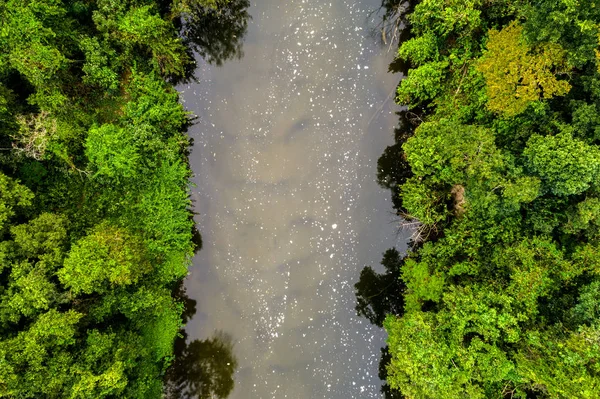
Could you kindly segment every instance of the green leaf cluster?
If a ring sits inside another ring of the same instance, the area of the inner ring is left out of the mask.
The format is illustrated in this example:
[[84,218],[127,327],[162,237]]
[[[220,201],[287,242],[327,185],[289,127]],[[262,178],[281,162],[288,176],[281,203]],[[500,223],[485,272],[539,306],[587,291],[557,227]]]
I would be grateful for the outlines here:
[[[193,50],[204,50],[215,63],[235,54],[222,48],[239,50],[248,20],[246,1],[208,1],[100,0],[88,1],[36,0],[28,1],[6,0],[0,4],[0,398],[163,398],[163,377],[174,356],[174,343],[183,325],[183,303],[173,295],[186,273],[193,251],[188,154],[189,140],[185,132],[192,120],[181,105],[174,83],[190,79],[195,65]],[[203,20],[211,27],[209,42],[188,35],[188,22]],[[225,24],[215,16],[224,14],[235,27],[236,36],[217,28]]]
[[388,384],[407,398],[421,399],[472,398],[596,398],[600,389],[600,313],[598,303],[600,299],[600,198],[599,175],[600,145],[598,109],[600,102],[599,42],[600,8],[592,1],[479,1],[425,0],[418,3],[407,17],[412,37],[400,45],[398,56],[409,66],[398,88],[398,103],[408,106],[408,122],[379,162],[394,172],[378,171],[398,199],[393,200],[398,212],[414,230],[408,253],[397,265],[399,297],[396,306],[386,305],[389,354],[386,370]]

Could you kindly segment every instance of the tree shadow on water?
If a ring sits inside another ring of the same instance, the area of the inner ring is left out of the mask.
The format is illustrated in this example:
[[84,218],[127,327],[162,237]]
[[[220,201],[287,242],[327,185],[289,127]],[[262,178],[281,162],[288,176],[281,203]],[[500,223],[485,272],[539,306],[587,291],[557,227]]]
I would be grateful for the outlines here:
[[[234,381],[233,377],[238,365],[237,360],[233,353],[233,341],[231,335],[218,330],[214,332],[212,337],[202,340],[197,339],[188,342],[186,330],[180,329],[180,336],[176,339],[174,351],[175,358],[165,375],[164,379],[163,398],[168,399],[224,399],[228,397],[234,388]],[[184,288],[181,284],[173,294],[184,304],[183,322],[187,322],[196,312],[196,301],[186,296]]]
[[240,59],[243,55],[242,45],[250,17],[248,10],[250,0],[239,0],[217,1],[218,6],[214,8],[203,6],[200,1],[186,1],[187,11],[182,17],[181,35],[185,44],[192,50],[204,58],[206,62],[220,66],[225,61],[231,59]]
[[404,303],[403,296],[405,288],[405,284],[400,278],[400,268],[403,260],[400,254],[396,249],[392,248],[387,250],[384,254],[381,264],[385,267],[385,273],[381,274],[375,272],[372,267],[368,266],[364,268],[361,272],[359,281],[355,285],[355,292],[357,300],[356,310],[358,315],[366,317],[372,323],[382,328],[383,322],[388,314],[401,315],[403,311]]
[[[370,266],[365,267],[361,272],[359,281],[354,285],[357,302],[356,307],[357,315],[366,317],[372,324],[382,327],[386,316],[390,314],[397,316],[402,316],[404,307],[404,301],[403,297],[406,287],[400,276],[401,266],[404,259],[397,250],[393,248],[386,251],[381,262],[385,269],[384,273],[378,273]],[[387,346],[381,349],[381,356],[379,366],[379,378],[384,381],[387,377],[387,366],[392,359]],[[380,391],[385,399],[400,399],[405,398],[400,391],[393,389],[385,382]]]
[[172,365],[167,372],[165,380],[165,398],[172,399],[208,399],[216,398],[223,399],[227,398],[233,389],[234,385],[233,375],[237,367],[237,361],[233,353],[233,344],[231,336],[221,331],[216,331],[211,338],[203,340],[194,340],[189,343],[182,339],[178,339],[176,343],[176,357]]
[[243,43],[247,30],[248,22],[251,17],[248,11],[250,0],[178,0],[175,4],[170,0],[157,0],[160,14],[172,21],[184,46],[189,61],[183,65],[184,71],[183,76],[173,75],[168,77],[171,84],[176,85],[196,80],[195,74],[197,67],[196,53],[206,62],[212,65],[220,66],[230,59],[241,59],[243,55]]

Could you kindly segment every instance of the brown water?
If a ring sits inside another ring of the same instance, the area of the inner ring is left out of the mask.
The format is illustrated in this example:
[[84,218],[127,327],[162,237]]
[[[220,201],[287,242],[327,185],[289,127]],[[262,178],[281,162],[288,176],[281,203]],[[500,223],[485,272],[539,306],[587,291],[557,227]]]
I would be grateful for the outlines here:
[[197,313],[185,329],[191,338],[207,338],[218,329],[232,336],[239,366],[231,399],[379,398],[380,381],[376,375],[380,350],[385,338],[380,330],[355,315],[354,285],[363,266],[378,263],[385,249],[403,244],[395,234],[389,191],[378,188],[375,180],[377,157],[393,142],[392,131],[395,123],[393,94],[398,78],[386,72],[392,56],[373,31],[379,19],[368,14],[379,7],[380,0],[337,1],[307,0],[280,1],[264,0],[250,6],[251,19],[243,45],[245,57],[216,68],[200,61],[196,75],[200,82],[180,88],[186,107],[200,117],[190,133],[194,141],[191,157],[195,187],[193,196],[198,226],[204,241],[186,284],[189,296],[197,301]]

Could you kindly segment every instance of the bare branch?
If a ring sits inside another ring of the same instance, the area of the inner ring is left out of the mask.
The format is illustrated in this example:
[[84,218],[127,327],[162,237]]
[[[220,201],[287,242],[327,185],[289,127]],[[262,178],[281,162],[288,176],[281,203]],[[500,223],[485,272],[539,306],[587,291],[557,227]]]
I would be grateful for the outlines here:
[[57,128],[57,120],[49,117],[48,111],[43,111],[38,114],[22,115],[17,116],[17,122],[19,126],[19,130],[9,137],[13,140],[12,144],[13,150],[22,153],[26,156],[38,160],[43,159],[47,146],[52,137],[56,134]]

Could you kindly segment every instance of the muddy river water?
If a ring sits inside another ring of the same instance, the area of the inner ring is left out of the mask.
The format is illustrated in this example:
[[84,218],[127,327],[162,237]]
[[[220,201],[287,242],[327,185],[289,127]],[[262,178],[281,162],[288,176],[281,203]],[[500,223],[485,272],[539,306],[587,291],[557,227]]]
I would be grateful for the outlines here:
[[244,57],[216,66],[200,60],[196,74],[198,82],[180,87],[185,106],[199,118],[189,132],[194,141],[191,155],[196,221],[203,238],[203,248],[196,256],[186,284],[188,295],[197,301],[197,312],[185,328],[190,339],[204,339],[219,331],[231,335],[238,364],[231,399],[317,399],[380,398],[377,371],[380,350],[385,338],[383,332],[355,314],[354,286],[364,265],[377,265],[387,247],[402,247],[403,238],[397,236],[389,193],[376,184],[377,157],[393,142],[393,127],[396,121],[393,92],[399,77],[386,72],[393,55],[382,42],[376,28],[379,16],[369,14],[378,8],[380,0],[334,1],[312,0],[261,0],[250,4],[248,29],[243,41]]

